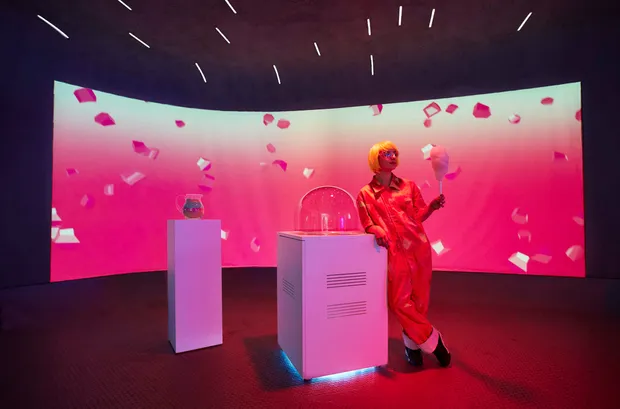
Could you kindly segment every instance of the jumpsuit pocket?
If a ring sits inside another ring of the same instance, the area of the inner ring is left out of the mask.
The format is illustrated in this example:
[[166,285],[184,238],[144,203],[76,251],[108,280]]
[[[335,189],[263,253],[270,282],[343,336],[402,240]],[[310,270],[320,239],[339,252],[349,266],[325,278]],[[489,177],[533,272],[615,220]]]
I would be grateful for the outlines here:
[[413,216],[415,213],[415,208],[414,203],[412,199],[408,197],[406,197],[401,203],[400,208],[405,214],[410,221],[415,222],[415,220]]
[[401,203],[401,208],[404,210],[409,210],[413,208],[413,202],[412,198],[407,197],[403,199]]

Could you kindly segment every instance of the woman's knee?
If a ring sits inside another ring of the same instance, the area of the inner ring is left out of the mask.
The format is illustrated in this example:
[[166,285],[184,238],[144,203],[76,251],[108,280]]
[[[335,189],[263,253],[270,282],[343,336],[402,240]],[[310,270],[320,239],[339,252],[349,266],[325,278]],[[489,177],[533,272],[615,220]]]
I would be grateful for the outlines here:
[[389,308],[394,312],[398,314],[398,313],[402,313],[406,312],[406,310],[410,308],[415,307],[412,301],[410,300],[389,300],[388,303]]

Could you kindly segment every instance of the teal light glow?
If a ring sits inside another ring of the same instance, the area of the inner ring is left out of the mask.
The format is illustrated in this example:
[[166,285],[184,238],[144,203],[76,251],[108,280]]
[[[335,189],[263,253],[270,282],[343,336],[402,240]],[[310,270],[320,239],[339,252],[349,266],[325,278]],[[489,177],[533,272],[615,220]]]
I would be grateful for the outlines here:
[[[310,382],[314,383],[318,382],[331,381],[341,381],[350,379],[354,377],[359,376],[370,373],[375,372],[377,368],[375,367],[370,367],[357,370],[349,371],[341,373],[329,375],[311,379]],[[295,374],[296,377],[301,378],[301,376],[284,351],[281,350],[280,352],[282,360],[289,369],[291,373]]]
[[347,380],[352,378],[374,372],[378,368],[374,367],[367,368],[345,372],[311,379],[310,381],[314,383],[316,382],[331,381],[340,381]]

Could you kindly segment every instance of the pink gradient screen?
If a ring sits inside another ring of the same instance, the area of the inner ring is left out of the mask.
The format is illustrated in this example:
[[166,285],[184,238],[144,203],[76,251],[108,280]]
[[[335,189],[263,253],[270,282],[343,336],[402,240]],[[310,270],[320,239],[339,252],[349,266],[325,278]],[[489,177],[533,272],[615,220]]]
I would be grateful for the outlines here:
[[202,194],[206,218],[222,220],[222,258],[224,266],[276,266],[276,232],[294,229],[299,201],[308,190],[325,185],[339,186],[355,196],[372,177],[366,161],[369,147],[382,140],[392,140],[400,150],[400,166],[395,173],[418,184],[427,203],[439,194],[428,153],[431,144],[445,146],[450,157],[450,167],[442,186],[447,204],[424,224],[434,249],[434,270],[585,277],[580,83],[575,83],[491,94],[413,102],[323,110],[280,112],[227,112],[192,109],[145,102],[56,81],[54,103],[51,280],[56,281],[167,269],[167,219],[183,219],[174,202],[178,195]]

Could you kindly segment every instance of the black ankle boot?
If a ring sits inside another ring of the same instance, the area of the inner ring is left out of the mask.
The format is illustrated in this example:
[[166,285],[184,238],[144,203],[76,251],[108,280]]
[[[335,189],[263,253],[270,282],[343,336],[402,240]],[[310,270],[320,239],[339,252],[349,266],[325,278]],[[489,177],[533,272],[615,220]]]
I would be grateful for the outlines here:
[[451,356],[444,344],[440,335],[439,337],[437,346],[433,352],[439,362],[440,367],[449,367],[451,360]]
[[406,358],[409,363],[414,366],[422,366],[423,364],[423,360],[422,351],[419,349],[412,349],[405,347],[405,352]]

